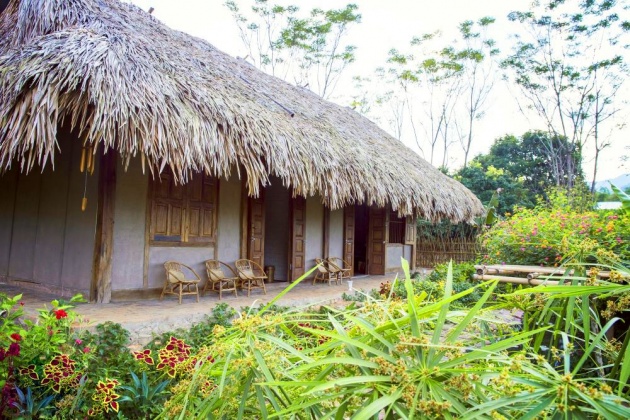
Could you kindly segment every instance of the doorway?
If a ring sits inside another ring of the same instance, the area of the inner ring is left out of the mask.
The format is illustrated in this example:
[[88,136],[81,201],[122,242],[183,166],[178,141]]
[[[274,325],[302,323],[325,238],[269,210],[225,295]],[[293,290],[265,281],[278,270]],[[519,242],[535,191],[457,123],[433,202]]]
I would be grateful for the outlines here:
[[265,188],[265,221],[266,231],[264,237],[264,262],[265,266],[275,266],[274,281],[287,281],[289,277],[288,273],[289,267],[290,229],[290,223],[286,223],[290,220],[291,200],[290,191],[283,187],[279,179],[272,179],[271,185]]
[[283,187],[280,179],[273,177],[270,184],[262,190],[259,197],[248,197],[246,210],[243,214],[243,225],[247,230],[243,232],[241,247],[242,253],[262,267],[273,266],[274,270],[273,281],[292,281],[305,273],[306,219],[306,200],[302,197],[291,198],[291,191]]
[[367,252],[369,217],[368,207],[364,205],[355,206],[355,251],[353,265],[355,274],[363,275],[368,274],[367,265]]
[[388,213],[385,208],[362,205],[356,205],[344,208],[344,240],[343,257],[345,261],[352,265],[352,275],[362,274],[375,275],[385,275],[385,260],[387,244],[387,237]]

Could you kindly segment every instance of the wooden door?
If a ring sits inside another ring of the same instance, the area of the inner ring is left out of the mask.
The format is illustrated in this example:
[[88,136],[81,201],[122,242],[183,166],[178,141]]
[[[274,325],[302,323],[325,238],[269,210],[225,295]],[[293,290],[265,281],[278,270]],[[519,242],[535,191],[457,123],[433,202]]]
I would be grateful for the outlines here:
[[263,192],[261,191],[259,198],[249,198],[249,209],[248,213],[249,219],[248,227],[249,231],[249,237],[248,256],[247,258],[257,263],[262,267],[264,267],[264,248],[265,226],[265,209]]
[[291,229],[290,260],[290,276],[289,281],[293,281],[297,279],[305,273],[305,247],[306,215],[306,200],[302,197],[297,197],[291,200],[291,218],[292,222]]
[[387,219],[388,213],[385,208],[378,208],[372,206],[369,210],[368,259],[368,273],[371,275],[381,275],[385,274],[386,261],[387,227]]
[[411,271],[414,270],[416,266],[417,228],[417,220],[415,216],[407,216],[405,220],[405,244],[411,246],[411,261],[409,261]]
[[349,206],[344,208],[344,241],[342,258],[352,267],[351,272],[352,277],[354,274],[354,263],[355,241],[355,229],[356,225],[355,206]]

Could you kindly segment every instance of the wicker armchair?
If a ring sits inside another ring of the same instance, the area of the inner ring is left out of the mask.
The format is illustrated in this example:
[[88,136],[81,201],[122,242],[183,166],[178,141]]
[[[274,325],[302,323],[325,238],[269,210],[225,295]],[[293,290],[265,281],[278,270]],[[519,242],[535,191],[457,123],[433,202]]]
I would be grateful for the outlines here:
[[219,294],[219,299],[222,300],[222,293],[225,292],[233,291],[235,296],[237,296],[237,286],[239,278],[236,272],[229,265],[218,260],[207,260],[205,263],[208,279],[202,291],[203,295],[208,289]]
[[315,259],[317,265],[317,269],[316,274],[313,280],[313,286],[317,282],[327,282],[330,286],[334,281],[336,284],[340,284],[340,279],[336,272],[331,271],[327,261],[322,259]]
[[[165,294],[171,294],[179,296],[179,304],[182,304],[182,295],[196,295],[197,302],[199,302],[199,294],[198,285],[201,281],[199,275],[190,267],[182,263],[171,261],[166,261],[164,265],[166,272],[166,279],[160,298],[161,301]],[[195,276],[194,280],[187,277],[183,269],[186,269]]]
[[329,270],[335,273],[340,281],[344,279],[350,280],[353,277],[351,276],[352,270],[352,266],[345,261],[341,258],[335,257],[331,257],[327,259]]
[[249,297],[252,289],[261,288],[266,295],[265,280],[267,276],[261,266],[253,261],[245,259],[238,259],[235,263],[237,270],[241,289],[247,289],[247,296]]

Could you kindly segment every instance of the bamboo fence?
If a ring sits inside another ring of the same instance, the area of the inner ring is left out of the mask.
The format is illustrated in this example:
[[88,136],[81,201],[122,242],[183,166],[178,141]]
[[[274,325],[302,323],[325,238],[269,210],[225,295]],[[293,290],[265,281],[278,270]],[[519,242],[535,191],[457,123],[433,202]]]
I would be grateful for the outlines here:
[[416,250],[416,265],[420,267],[432,268],[441,263],[446,263],[450,261],[459,262],[473,261],[478,253],[479,249],[479,245],[473,238],[439,238],[429,239],[423,238],[418,240]]

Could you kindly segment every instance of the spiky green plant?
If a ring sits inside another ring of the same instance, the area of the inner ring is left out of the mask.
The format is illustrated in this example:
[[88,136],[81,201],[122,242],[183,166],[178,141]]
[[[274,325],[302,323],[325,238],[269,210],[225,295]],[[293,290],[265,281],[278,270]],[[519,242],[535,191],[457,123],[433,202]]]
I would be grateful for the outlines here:
[[[230,328],[217,327],[214,332],[217,340],[198,358],[203,361],[189,378],[182,380],[162,414],[163,418],[270,419],[387,419],[462,418],[466,419],[521,418],[626,418],[630,417],[629,402],[625,394],[612,392],[614,381],[601,382],[597,376],[583,374],[587,362],[599,345],[597,340],[605,340],[606,325],[584,342],[584,352],[577,359],[572,352],[575,336],[561,329],[558,334],[562,343],[551,361],[535,351],[532,343],[543,333],[554,335],[555,325],[532,324],[524,329],[496,317],[496,308],[487,306],[496,284],[490,282],[478,285],[484,292],[474,306],[467,310],[452,310],[452,304],[473,291],[453,292],[452,267],[447,273],[443,300],[428,303],[425,292],[414,296],[408,268],[404,262],[407,299],[386,298],[380,301],[368,296],[363,305],[317,313],[296,309],[280,314],[267,314],[264,310],[242,314]],[[619,379],[624,378],[626,366],[619,367]]]

